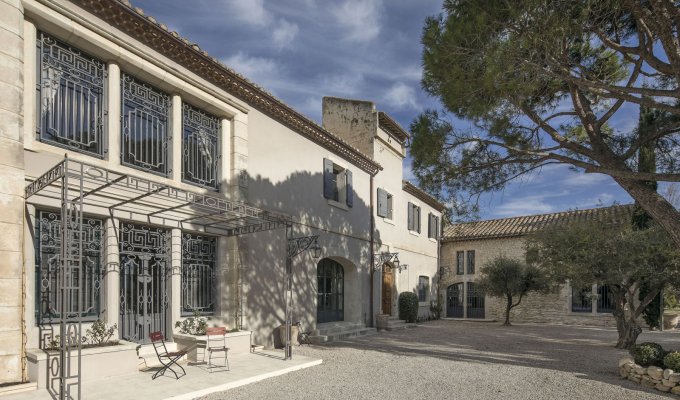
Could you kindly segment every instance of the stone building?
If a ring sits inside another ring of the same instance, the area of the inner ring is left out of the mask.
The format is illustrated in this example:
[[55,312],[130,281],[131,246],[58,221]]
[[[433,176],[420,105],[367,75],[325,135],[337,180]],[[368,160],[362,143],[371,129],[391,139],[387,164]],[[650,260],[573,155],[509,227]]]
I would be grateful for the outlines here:
[[427,315],[437,281],[441,204],[402,178],[402,167],[409,134],[370,101],[324,98],[322,126],[313,122],[217,60],[125,0],[0,0],[0,90],[0,176],[0,383],[26,380],[26,349],[43,348],[60,332],[58,322],[64,316],[72,322],[82,317],[81,333],[97,318],[117,326],[116,337],[144,345],[152,331],[160,331],[172,340],[174,324],[196,312],[211,316],[211,323],[252,331],[254,343],[271,346],[274,329],[285,322],[287,277],[286,258],[291,238],[319,235],[320,259],[308,250],[292,259],[292,318],[323,336],[325,325],[342,332],[360,331],[373,324],[375,313],[395,314],[396,294],[414,290],[421,300],[421,315]]
[[[500,255],[521,259],[525,258],[525,240],[528,235],[545,228],[583,221],[606,221],[610,223],[630,223],[633,205],[616,206],[482,221],[449,225],[445,228],[441,240],[441,270],[440,291],[444,304],[444,314],[450,318],[500,320],[504,319],[505,305],[501,299],[485,295],[475,284],[485,263]],[[612,298],[606,286],[593,285],[586,288],[576,288],[566,284],[555,293],[544,295],[532,294],[523,299],[522,303],[511,311],[511,320],[518,322],[554,323],[605,326],[614,326]]]

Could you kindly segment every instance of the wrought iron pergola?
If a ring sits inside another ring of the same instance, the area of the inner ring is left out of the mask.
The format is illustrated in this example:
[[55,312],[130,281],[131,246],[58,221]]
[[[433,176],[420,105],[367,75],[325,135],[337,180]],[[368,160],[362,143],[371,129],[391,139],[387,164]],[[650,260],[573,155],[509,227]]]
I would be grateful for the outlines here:
[[[71,159],[66,158],[30,183],[25,189],[26,202],[59,208],[61,213],[59,261],[57,283],[57,299],[59,312],[55,321],[60,325],[60,337],[57,345],[59,352],[48,354],[49,375],[48,380],[48,390],[55,399],[81,399],[81,351],[83,290],[85,250],[83,228],[83,212],[130,220],[145,221],[150,224],[179,228],[222,236],[235,236],[281,228],[292,228],[293,222],[291,218],[283,214],[268,211],[237,201],[232,201],[213,193],[199,193]],[[291,320],[287,318],[287,329],[289,333]]]

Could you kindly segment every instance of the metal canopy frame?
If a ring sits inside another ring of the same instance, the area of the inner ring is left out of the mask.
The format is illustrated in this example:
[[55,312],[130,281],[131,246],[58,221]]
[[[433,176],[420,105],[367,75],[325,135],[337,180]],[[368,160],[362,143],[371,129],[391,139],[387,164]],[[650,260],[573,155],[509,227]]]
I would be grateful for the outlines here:
[[[49,339],[51,349],[59,349],[58,353],[48,352],[47,361],[49,368],[47,390],[53,398],[66,399],[80,399],[82,394],[81,387],[82,314],[84,259],[83,208],[95,215],[108,213],[111,217],[132,220],[144,220],[151,224],[203,232],[221,236],[235,236],[280,228],[292,229],[292,219],[286,215],[267,211],[241,202],[231,201],[211,193],[198,193],[82,162],[66,158],[25,187],[25,200],[30,203],[59,207],[61,213],[59,261],[55,288],[59,293],[58,300],[60,335],[58,341],[53,335]],[[287,318],[288,332],[290,332],[290,318]],[[40,342],[45,346],[46,338],[41,337]],[[286,314],[290,315],[288,300]]]
[[28,185],[25,189],[25,198],[41,198],[50,201],[82,203],[83,206],[93,210],[107,210],[112,217],[135,220],[144,220],[148,223],[204,232],[220,236],[234,236],[281,228],[292,225],[292,219],[286,215],[265,210],[237,201],[231,201],[212,193],[199,193],[156,182],[125,173],[111,170],[71,159],[66,158]]

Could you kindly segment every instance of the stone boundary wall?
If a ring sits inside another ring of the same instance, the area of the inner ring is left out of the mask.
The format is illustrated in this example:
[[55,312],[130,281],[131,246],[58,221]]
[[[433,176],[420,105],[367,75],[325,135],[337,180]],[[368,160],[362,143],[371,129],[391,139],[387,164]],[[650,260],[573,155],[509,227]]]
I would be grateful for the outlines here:
[[645,367],[636,364],[632,358],[628,357],[619,360],[619,373],[621,377],[642,385],[642,386],[656,389],[663,392],[669,392],[680,396],[680,372],[677,373],[670,369],[664,369],[655,366]]

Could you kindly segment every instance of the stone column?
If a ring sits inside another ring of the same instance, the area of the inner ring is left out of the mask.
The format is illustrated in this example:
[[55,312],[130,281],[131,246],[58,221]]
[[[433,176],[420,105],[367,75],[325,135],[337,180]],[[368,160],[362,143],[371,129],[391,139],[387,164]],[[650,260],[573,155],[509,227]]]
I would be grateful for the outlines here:
[[107,123],[107,137],[108,141],[107,150],[107,157],[110,167],[120,165],[121,161],[121,120],[120,118],[122,105],[121,104],[121,74],[120,67],[114,63],[108,63],[108,68],[107,91],[108,101],[107,106],[108,110]]
[[[23,336],[26,327],[23,312],[23,272],[22,247],[24,216],[24,158],[23,141],[24,49],[24,18],[21,0],[0,0],[0,67],[0,147],[0,383],[21,381],[26,375],[23,366],[25,351]],[[33,301],[32,293],[25,301]]]
[[111,325],[119,323],[120,309],[120,262],[118,233],[119,221],[116,219],[109,218],[105,220],[104,244],[104,254],[104,297],[103,312],[106,322]]
[[182,98],[178,95],[173,95],[171,101],[172,102],[171,106],[169,128],[170,141],[168,144],[169,165],[170,171],[169,177],[177,182],[182,181],[182,138],[183,134],[182,129]]
[[181,278],[182,254],[182,243],[181,230],[175,227],[171,232],[171,252],[170,256],[171,274],[171,287],[170,304],[169,306],[171,310],[171,327],[174,327],[175,323],[181,319],[181,301],[182,297]]

